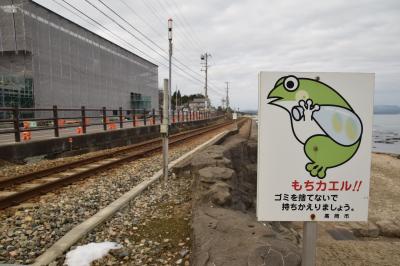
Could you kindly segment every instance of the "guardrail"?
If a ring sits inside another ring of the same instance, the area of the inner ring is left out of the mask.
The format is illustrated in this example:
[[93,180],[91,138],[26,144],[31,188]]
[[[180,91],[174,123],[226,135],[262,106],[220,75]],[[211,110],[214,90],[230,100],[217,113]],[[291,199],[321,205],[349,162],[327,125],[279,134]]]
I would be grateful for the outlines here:
[[[60,137],[60,129],[75,128],[77,134],[86,134],[88,127],[101,125],[104,131],[117,129],[117,127],[123,128],[125,124],[129,123],[134,127],[160,124],[162,120],[162,111],[153,109],[149,110],[143,109],[122,109],[122,107],[115,109],[110,109],[103,107],[100,109],[87,108],[83,106],[80,108],[59,108],[55,105],[51,108],[6,108],[0,107],[0,112],[5,119],[0,119],[0,135],[9,134],[14,134],[15,142],[31,139],[31,132],[35,131],[54,130],[54,137]],[[172,110],[171,119],[171,123],[175,123],[199,120],[215,117],[217,113],[213,113],[202,111],[194,111],[187,108],[184,110]],[[34,118],[26,118],[27,114]]]

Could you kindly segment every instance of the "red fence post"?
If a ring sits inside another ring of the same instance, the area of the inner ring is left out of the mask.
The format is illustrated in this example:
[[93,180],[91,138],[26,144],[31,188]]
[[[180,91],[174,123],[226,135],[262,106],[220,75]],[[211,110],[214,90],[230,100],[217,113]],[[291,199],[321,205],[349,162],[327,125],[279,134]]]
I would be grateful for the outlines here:
[[122,107],[119,107],[119,120],[120,128],[123,128],[123,118]]
[[81,119],[82,133],[85,134],[86,134],[86,121],[85,106],[82,106],[81,109]]
[[102,108],[103,122],[103,127],[104,131],[107,131],[107,120],[106,107],[104,107]]
[[57,105],[53,105],[53,119],[54,133],[55,137],[59,137],[59,129],[58,114]]
[[14,124],[14,128],[15,142],[20,142],[20,136],[19,119],[19,111],[18,107],[15,107],[13,111]]
[[136,125],[136,118],[135,109],[132,109],[132,124],[134,128]]

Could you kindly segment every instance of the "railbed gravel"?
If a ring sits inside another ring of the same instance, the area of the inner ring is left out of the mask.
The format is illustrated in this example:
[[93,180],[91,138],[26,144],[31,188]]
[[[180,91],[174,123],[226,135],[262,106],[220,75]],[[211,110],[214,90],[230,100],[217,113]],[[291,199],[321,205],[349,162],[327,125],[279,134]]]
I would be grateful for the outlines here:
[[2,167],[0,167],[0,178],[12,177],[28,173],[30,172],[42,170],[51,167],[59,166],[60,165],[77,161],[91,157],[99,155],[107,154],[125,148],[126,146],[117,147],[100,150],[77,155],[52,159],[47,159],[42,156],[35,157],[34,159],[30,159],[24,164],[16,164],[8,162],[2,161]]
[[[75,245],[84,245],[91,242],[97,242],[110,241],[120,243],[123,247],[120,249],[110,251],[109,255],[91,264],[96,266],[107,265],[189,265],[190,261],[191,247],[190,243],[191,221],[191,179],[188,177],[177,177],[173,174],[169,179],[168,183],[164,188],[161,182],[157,182],[151,185],[151,187],[138,196],[132,203],[119,212],[111,219],[101,226],[97,228]],[[58,265],[62,265],[64,258],[58,259]]]
[[[90,217],[142,181],[151,176],[161,168],[161,153],[155,153],[148,157],[136,160],[75,183],[16,206],[0,211],[0,263],[14,263],[29,264],[66,233],[75,226]],[[227,128],[225,127],[203,135],[199,138],[175,146],[170,149],[170,161],[174,160]]]

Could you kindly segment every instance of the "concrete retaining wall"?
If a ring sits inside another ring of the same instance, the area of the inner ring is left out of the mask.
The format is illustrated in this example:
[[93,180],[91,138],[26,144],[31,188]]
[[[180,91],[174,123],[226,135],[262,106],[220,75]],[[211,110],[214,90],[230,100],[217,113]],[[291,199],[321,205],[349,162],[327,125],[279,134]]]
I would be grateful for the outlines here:
[[[68,142],[69,137],[52,138],[47,140],[42,140],[6,145],[0,147],[0,158],[9,161],[21,161],[29,157],[42,156],[52,157],[74,155],[86,152],[115,147],[133,144],[146,140],[152,139],[160,136],[160,129],[158,124],[153,126],[146,126],[109,131],[80,135],[72,136],[72,143]],[[209,124],[215,123],[220,118],[213,118],[208,120],[202,120],[176,123],[170,126],[170,134],[185,130],[197,128]]]

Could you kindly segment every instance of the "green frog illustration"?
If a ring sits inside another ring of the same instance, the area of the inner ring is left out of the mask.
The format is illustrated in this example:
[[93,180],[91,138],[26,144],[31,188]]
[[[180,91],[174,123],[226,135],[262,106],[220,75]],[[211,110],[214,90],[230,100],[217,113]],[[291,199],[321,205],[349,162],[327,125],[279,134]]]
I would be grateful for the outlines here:
[[326,177],[327,170],[341,165],[350,160],[356,153],[360,144],[363,130],[363,126],[360,118],[346,100],[336,91],[331,87],[318,79],[300,78],[291,75],[280,78],[268,95],[269,104],[284,108],[289,114],[293,133],[297,140],[303,144],[305,154],[311,162],[307,163],[305,167],[311,176],[317,177],[322,179]]

